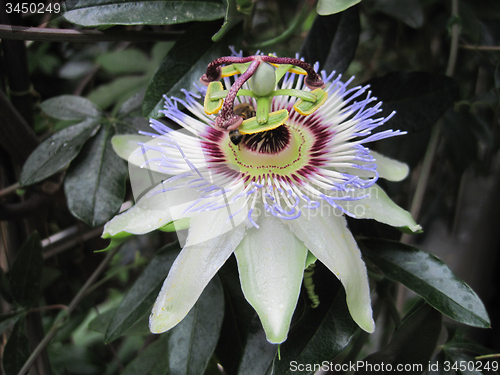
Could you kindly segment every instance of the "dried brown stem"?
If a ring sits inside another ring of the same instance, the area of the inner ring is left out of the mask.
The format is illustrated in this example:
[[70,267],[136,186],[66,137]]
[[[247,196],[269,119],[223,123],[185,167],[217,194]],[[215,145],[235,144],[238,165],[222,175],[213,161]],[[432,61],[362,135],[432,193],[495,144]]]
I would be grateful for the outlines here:
[[183,32],[172,31],[166,32],[144,31],[129,31],[125,30],[115,31],[84,30],[62,29],[25,27],[4,25],[0,25],[0,39],[23,40],[63,42],[73,42],[94,43],[100,41],[129,41],[133,42],[150,41],[165,41],[176,40]]

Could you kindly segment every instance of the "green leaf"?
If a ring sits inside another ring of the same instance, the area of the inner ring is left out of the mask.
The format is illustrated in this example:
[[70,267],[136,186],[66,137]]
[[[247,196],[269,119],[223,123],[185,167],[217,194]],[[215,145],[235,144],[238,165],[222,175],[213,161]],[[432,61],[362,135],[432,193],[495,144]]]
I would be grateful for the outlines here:
[[42,268],[41,289],[44,290],[51,285],[62,276],[62,272],[60,269],[52,267],[48,267],[46,266]]
[[147,346],[147,348],[140,352],[136,358],[131,362],[129,364],[122,373],[122,375],[165,375],[169,373],[169,357],[165,354],[168,350],[168,334],[163,334],[158,340]]
[[[483,0],[479,2],[472,0],[465,0],[464,3],[468,5],[468,9],[473,9],[472,13],[479,17],[488,19],[493,20],[497,20],[500,16],[500,3],[495,0]],[[460,7],[460,11],[462,11],[462,7]]]
[[212,42],[216,42],[223,38],[235,25],[242,21],[246,17],[238,11],[237,4],[236,0],[225,0],[226,6],[226,12],[224,22],[222,26],[218,32],[212,37]]
[[370,89],[377,98],[383,102],[381,116],[387,116],[396,111],[395,115],[384,128],[398,129],[413,133],[425,130],[433,126],[446,109],[451,106],[458,92],[457,83],[451,78],[441,75],[424,72],[394,72],[381,77],[375,78],[365,83],[370,85]]
[[407,25],[413,28],[419,28],[423,26],[424,20],[424,12],[422,6],[418,0],[408,0],[404,1],[398,0],[374,0],[373,9],[382,12],[395,18],[403,22]]
[[245,345],[244,350],[238,370],[237,374],[242,375],[246,374],[250,375],[255,374],[264,374],[268,368],[274,357],[276,352],[276,345],[272,344],[267,341],[265,332],[262,327],[260,320],[256,314],[251,321]]
[[95,69],[95,65],[92,61],[88,60],[84,60],[78,61],[70,61],[64,64],[58,71],[58,77],[63,79],[72,80],[82,78],[91,73]]
[[344,12],[328,16],[317,16],[313,24],[301,49],[300,54],[307,62],[312,63],[319,62],[320,68],[329,73],[335,71],[340,74],[345,72],[353,58],[358,44],[360,29],[359,12],[357,6]]
[[[62,345],[51,345],[50,352],[51,365],[53,368],[53,374],[105,374],[105,366],[99,354],[106,352],[103,346],[95,347],[73,344],[70,341]],[[101,353],[97,352],[100,348]]]
[[133,135],[133,134],[137,135],[139,131],[151,132],[151,128],[149,126],[149,121],[140,115],[141,116],[129,116],[125,115],[125,117],[115,122],[116,128],[116,133],[119,135]]
[[447,354],[450,352],[467,352],[472,353],[476,356],[481,355],[492,354],[496,353],[492,350],[487,348],[468,338],[464,332],[456,327],[448,327],[448,336],[452,338],[442,346],[443,350]]
[[118,211],[123,201],[125,193],[125,182],[128,170],[125,162],[114,153],[111,143],[111,139],[115,132],[111,124],[102,127],[96,136],[85,145],[80,154],[71,165],[65,180],[64,186],[69,208],[73,215],[91,226],[97,226],[103,224],[112,218]]
[[13,303],[13,298],[9,280],[2,267],[0,267],[0,296],[7,302],[11,304]]
[[17,323],[18,320],[26,314],[26,313],[27,312],[23,311],[21,312],[12,314],[12,313],[0,315],[0,335],[13,324]]
[[155,72],[159,65],[170,49],[174,46],[175,42],[174,41],[171,41],[167,42],[159,42],[154,45],[151,51],[151,69],[155,69],[150,73],[152,74]]
[[478,142],[474,142],[475,137],[474,130],[474,125],[480,124],[475,115],[467,111],[463,111],[457,112],[451,109],[445,113],[443,124],[441,128],[443,136],[446,140],[446,146],[448,157],[457,171],[461,174],[476,158],[478,146]]
[[76,329],[83,323],[87,316],[87,311],[83,311],[83,309],[79,309],[76,313],[72,313],[68,318],[66,310],[59,311],[58,318],[64,318],[64,323],[58,330],[51,342],[53,343],[58,342],[62,343],[72,339],[73,334]]
[[494,75],[495,85],[495,89],[496,87],[497,93],[499,93],[500,95],[500,62],[499,62],[496,67]]
[[26,335],[24,326],[26,321],[23,318],[21,321],[17,322],[13,329],[5,346],[3,353],[3,368],[5,372],[5,375],[17,375],[24,364],[30,355],[30,350],[29,341]]
[[89,117],[98,118],[102,116],[102,112],[89,100],[79,96],[63,95],[45,101],[40,105],[43,111],[50,116],[62,120],[82,120]]
[[419,375],[426,369],[437,342],[441,329],[441,314],[427,304],[422,304],[405,319],[392,338],[389,344],[381,350],[363,359],[367,368],[356,371],[356,374],[362,375],[371,374],[376,374],[376,371],[368,371],[368,365],[372,365],[372,369],[383,363],[386,366],[391,365],[395,370],[398,366],[404,366],[404,374],[412,374]]
[[[90,330],[104,334],[106,333],[108,327],[116,312],[117,308],[113,308],[106,311],[102,313],[97,316],[90,322],[88,326],[89,330]],[[148,317],[145,316],[136,322],[123,333],[124,336],[131,335],[146,335],[150,333],[148,323]]]
[[[126,102],[123,103],[118,112],[117,115],[118,118],[128,117],[131,113],[140,111],[143,103],[145,92],[145,88],[133,96],[129,98]],[[117,131],[117,133],[122,134],[122,132]]]
[[[246,346],[248,341],[247,339],[251,326],[252,321],[257,315],[255,311],[245,298],[241,290],[238,270],[235,257],[230,257],[218,272],[224,288],[225,300],[225,307],[224,320],[221,329],[221,335],[215,353],[218,359],[228,374],[235,374],[237,371]],[[260,329],[264,335],[261,325]],[[266,366],[270,363],[268,360]]]
[[124,336],[141,335],[141,336],[150,335],[151,333],[149,327],[149,316],[144,316],[144,317],[135,322],[132,326],[123,333]]
[[364,256],[374,263],[384,274],[388,279],[399,282],[422,297],[432,306],[444,314],[457,321],[468,325],[485,328],[490,327],[489,317],[481,300],[466,283],[454,275],[452,271],[438,258],[421,250],[398,242],[370,239],[361,242]]
[[124,50],[105,53],[97,57],[97,63],[105,70],[111,73],[116,74],[145,73],[148,69],[148,66],[150,62],[145,53],[138,49],[133,48],[129,48]]
[[88,329],[92,331],[101,333],[105,333],[109,324],[117,310],[112,308],[104,312],[100,312],[95,318],[91,320],[88,326]]
[[148,81],[148,77],[144,76],[127,76],[116,79],[110,83],[102,85],[88,95],[87,98],[104,109],[115,103],[124,102],[131,97],[144,86]]
[[318,14],[323,16],[341,12],[353,6],[362,0],[318,0],[317,10]]
[[52,54],[47,54],[45,55],[40,57],[38,64],[39,67],[42,72],[47,75],[52,75],[55,69],[61,65],[61,60],[56,56]]
[[184,35],[180,37],[176,43],[167,54],[147,88],[142,108],[144,117],[150,117],[157,118],[162,116],[159,112],[163,107],[163,95],[172,96],[183,97],[182,89],[190,90],[194,89],[193,83],[199,84],[199,79],[205,72],[208,64],[216,58],[230,54],[230,52],[227,46],[239,44],[239,37],[240,33],[231,33],[215,44],[211,40],[211,36],[219,29],[219,22],[211,22],[213,23],[196,24],[189,28]]
[[20,180],[21,185],[25,186],[33,184],[43,180],[59,171],[69,164],[77,155],[85,142],[96,133],[100,126],[97,118],[88,118],[80,123],[66,128],[53,135],[40,144],[28,158],[22,169]]
[[48,51],[51,44],[47,42],[39,44],[39,47],[35,50],[32,48],[28,49],[28,59],[29,71],[32,75],[38,67],[41,71],[47,75],[52,75],[55,68],[59,66],[61,62],[59,58]]
[[180,248],[177,241],[164,247],[157,252],[151,261],[123,299],[107,329],[104,340],[107,344],[116,339],[137,321],[150,311],[155,300],[160,290],[162,284],[171,266],[177,255]]
[[203,374],[204,371],[216,347],[222,323],[224,312],[224,302],[222,286],[218,276],[215,276],[207,286],[194,306],[185,318],[176,326],[172,329],[168,339],[168,353],[170,374]]
[[63,16],[70,22],[83,26],[124,25],[166,25],[182,23],[194,21],[208,21],[218,19],[224,17],[225,12],[225,8],[221,0],[163,1],[157,1],[151,0],[147,1],[115,0],[91,0],[85,1],[73,0],[69,0],[64,3],[63,7],[65,11]]
[[26,308],[30,308],[36,305],[40,296],[41,290],[40,286],[42,277],[43,261],[41,241],[37,232],[34,232],[26,241],[20,249],[9,274],[10,280],[11,291],[15,301],[21,306]]

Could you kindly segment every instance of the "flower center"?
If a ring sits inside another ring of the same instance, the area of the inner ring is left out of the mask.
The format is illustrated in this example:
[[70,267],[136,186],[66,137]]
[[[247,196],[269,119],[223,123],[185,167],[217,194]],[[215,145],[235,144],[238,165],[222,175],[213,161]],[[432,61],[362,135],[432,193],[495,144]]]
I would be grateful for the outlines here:
[[290,133],[287,126],[282,125],[275,129],[268,131],[247,135],[243,138],[242,146],[251,151],[268,154],[277,154],[290,144]]
[[234,145],[227,136],[221,145],[221,149],[225,155],[225,158],[228,163],[234,165],[243,175],[247,176],[253,181],[263,181],[269,176],[280,176],[286,179],[291,177],[308,164],[309,158],[309,151],[314,141],[306,129],[300,126],[296,126],[292,123],[287,123],[277,128],[268,131],[245,135],[243,139],[239,145]]

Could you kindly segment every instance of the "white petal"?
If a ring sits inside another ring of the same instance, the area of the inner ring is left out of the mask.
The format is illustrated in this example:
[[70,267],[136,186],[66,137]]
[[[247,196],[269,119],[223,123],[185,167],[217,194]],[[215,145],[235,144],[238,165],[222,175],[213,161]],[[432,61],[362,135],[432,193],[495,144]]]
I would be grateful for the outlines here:
[[368,197],[352,201],[341,201],[337,200],[336,203],[351,213],[357,218],[368,219],[374,219],[380,222],[396,227],[407,227],[413,232],[419,232],[423,228],[414,221],[409,212],[403,209],[393,202],[387,195],[378,185],[375,184],[367,189],[358,189],[352,194],[356,197],[360,197],[369,194]]
[[252,228],[235,251],[243,293],[249,302],[257,312],[264,328],[268,341],[272,343],[280,343],[286,340],[292,316],[295,309],[300,291],[307,252],[306,246],[291,233],[289,228],[279,219],[272,216],[266,216],[259,219],[259,229]]
[[191,203],[198,198],[200,194],[194,189],[186,189],[181,188],[157,194],[153,193],[181,185],[189,180],[180,179],[170,182],[164,182],[156,187],[143,197],[131,208],[125,212],[116,216],[105,225],[103,236],[107,235],[114,236],[121,232],[126,232],[134,234],[142,234],[150,232],[169,223],[169,222],[185,217],[184,212]]
[[[156,172],[162,172],[159,161],[163,160],[164,156],[167,155],[167,149],[161,144],[166,141],[159,137],[156,138],[146,137],[146,142],[146,146],[142,145],[141,146],[136,143],[136,147],[129,155],[127,161],[131,164],[136,166],[143,167]],[[130,137],[125,144],[127,145],[127,152],[130,150],[135,139],[133,138],[138,136],[128,136]],[[178,152],[174,154],[178,160],[182,161],[182,157]]]
[[202,169],[206,167],[206,162],[202,147],[199,139],[190,135],[188,131],[184,129],[180,129],[162,136],[154,137],[135,135],[120,135],[113,137],[112,142],[114,150],[120,157],[125,158],[130,164],[165,174],[177,174],[191,171],[195,169]]
[[408,165],[402,162],[395,160],[373,151],[370,151],[371,155],[376,159],[375,162],[377,165],[377,170],[379,173],[379,177],[386,179],[390,181],[400,181],[406,178],[409,172],[409,168]]
[[245,227],[243,223],[233,228],[227,221],[227,215],[221,210],[200,213],[192,218],[186,245],[173,264],[154,305],[150,318],[150,330],[154,333],[161,333],[173,327],[183,319],[193,306],[208,283],[241,241],[245,233]]
[[302,215],[297,219],[286,222],[298,238],[302,240],[308,249],[339,278],[345,288],[348,308],[354,321],[364,330],[368,332],[373,332],[374,328],[370,298],[370,293],[366,267],[354,238],[348,228],[344,216],[336,216],[332,214],[327,216],[312,216]]
[[[371,156],[373,156],[375,160],[372,162],[355,162],[360,165],[377,164],[377,170],[379,177],[391,181],[400,181],[406,178],[409,172],[409,168],[407,164],[401,162],[390,158],[376,152],[370,151]],[[347,167],[339,167],[334,168],[340,172],[367,178],[372,178],[376,175],[374,172],[357,168]]]
[[125,232],[138,235],[150,232],[172,221],[171,215],[169,211],[151,211],[142,209],[136,205],[125,212],[116,216],[105,225],[102,237],[106,238],[115,236],[121,232]]
[[152,140],[152,138],[147,136],[137,135],[115,135],[112,139],[112,145],[115,152],[123,159],[128,160],[129,156],[137,149],[139,143],[146,143]]
[[146,168],[141,168],[130,163],[128,163],[129,174],[130,182],[134,199],[137,202],[147,192],[168,178],[168,175],[150,170]]

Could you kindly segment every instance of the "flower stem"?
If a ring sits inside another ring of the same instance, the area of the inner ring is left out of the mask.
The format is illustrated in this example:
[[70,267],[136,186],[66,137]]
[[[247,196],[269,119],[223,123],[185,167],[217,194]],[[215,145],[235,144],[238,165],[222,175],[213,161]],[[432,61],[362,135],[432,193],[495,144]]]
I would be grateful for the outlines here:
[[[458,52],[459,32],[460,31],[459,26],[456,21],[451,28],[451,43],[448,62],[446,73],[447,76],[452,77],[454,73],[457,57]],[[456,18],[460,17],[459,16],[458,0],[452,0],[452,7],[451,14],[452,12],[452,17]]]
[[273,45],[288,40],[297,30],[301,26],[308,16],[310,11],[314,5],[315,1],[306,0],[300,12],[292,23],[287,30],[286,30],[280,35],[274,38],[262,42],[258,42],[247,46],[248,49],[259,49]]
[[68,306],[65,314],[57,318],[53,325],[43,339],[39,343],[21,369],[17,375],[25,375],[46,346],[47,346],[56,334],[67,316],[72,313],[81,300],[84,296],[86,292],[104,270],[119,248],[119,246],[108,253],[104,260],[100,264],[92,274]]
[[465,44],[461,44],[459,47],[463,49],[473,50],[484,51],[493,51],[500,52],[500,46],[481,46]]
[[17,190],[22,188],[20,184],[18,183],[16,183],[12,185],[0,190],[0,198],[2,198],[11,194],[15,193]]
[[[410,211],[413,218],[417,221],[420,211],[429,179],[432,166],[439,142],[442,119],[440,119],[434,127],[432,131],[430,140],[426,152],[413,198]],[[449,57],[446,72],[447,76],[452,77],[454,73],[458,51],[459,34],[460,30],[458,24],[455,23],[451,29],[451,43]],[[405,288],[399,284],[396,300],[396,305],[399,311],[402,310],[405,299]],[[459,17],[458,0],[452,0],[452,10],[451,8],[452,17]],[[403,234],[400,241],[407,244],[411,242],[411,235]]]
[[439,141],[440,130],[441,126],[441,121],[439,121],[434,127],[432,131],[429,143],[424,158],[420,174],[415,192],[412,203],[410,211],[412,215],[415,219],[419,217],[420,212],[425,192],[429,179],[432,165]]
[[30,313],[43,311],[57,309],[62,310],[66,310],[67,312],[68,307],[65,305],[60,304],[57,304],[53,305],[48,305],[35,308],[32,309],[28,311]]
[[21,40],[43,41],[62,42],[75,42],[94,43],[100,41],[129,41],[133,42],[146,41],[164,41],[175,40],[184,32],[171,31],[167,32],[147,31],[133,31],[123,30],[118,32],[112,31],[88,30],[83,30],[61,29],[28,27],[16,26],[0,25],[0,39]]
[[[413,218],[417,221],[421,209],[424,196],[427,186],[433,162],[439,142],[440,135],[440,131],[442,120],[439,120],[432,130],[431,137],[424,158],[420,174],[413,198],[410,211]],[[455,69],[458,51],[459,33],[459,25],[455,23],[451,29],[451,43],[449,57],[446,72],[447,76],[452,77]],[[452,17],[458,17],[458,0],[452,0]],[[401,242],[409,244],[411,236],[404,233],[401,238]]]

